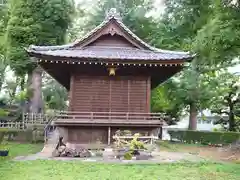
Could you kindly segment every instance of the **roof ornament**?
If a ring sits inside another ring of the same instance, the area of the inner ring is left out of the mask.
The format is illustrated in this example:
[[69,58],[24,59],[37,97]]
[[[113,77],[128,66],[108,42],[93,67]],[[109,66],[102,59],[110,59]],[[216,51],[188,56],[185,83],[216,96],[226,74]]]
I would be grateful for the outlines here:
[[123,20],[122,19],[119,12],[118,12],[116,8],[111,8],[110,10],[106,12],[105,20],[110,20],[108,19],[114,18],[119,20]]

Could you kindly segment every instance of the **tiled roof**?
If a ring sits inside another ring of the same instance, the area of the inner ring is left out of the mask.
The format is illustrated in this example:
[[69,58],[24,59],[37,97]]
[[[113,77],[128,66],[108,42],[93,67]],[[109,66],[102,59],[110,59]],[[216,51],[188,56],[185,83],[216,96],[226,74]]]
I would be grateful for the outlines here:
[[134,48],[124,48],[118,47],[120,48],[112,47],[113,48],[105,47],[96,47],[92,48],[81,49],[73,48],[67,48],[63,49],[47,50],[41,49],[35,50],[29,50],[30,53],[58,57],[76,58],[80,58],[97,59],[95,58],[104,59],[112,59],[139,60],[179,60],[190,59],[192,56],[189,54],[178,53],[170,52],[159,52],[147,50],[142,50]]
[[[118,15],[119,14],[110,13],[104,21],[94,29],[84,36],[81,39],[69,44],[57,46],[37,46],[31,45],[27,50],[29,53],[36,54],[54,56],[62,57],[85,58],[94,58],[117,59],[127,59],[132,60],[136,59],[141,60],[170,60],[176,59],[181,60],[194,58],[189,52],[184,52],[164,50],[153,47],[146,43],[137,36],[127,27],[123,23]],[[106,48],[101,47],[89,49],[76,49],[77,45],[85,41],[96,33],[103,28],[108,25],[111,21],[115,21],[125,32],[131,36],[133,40],[137,42],[143,46],[145,50],[136,49],[132,48],[131,49],[127,48]]]

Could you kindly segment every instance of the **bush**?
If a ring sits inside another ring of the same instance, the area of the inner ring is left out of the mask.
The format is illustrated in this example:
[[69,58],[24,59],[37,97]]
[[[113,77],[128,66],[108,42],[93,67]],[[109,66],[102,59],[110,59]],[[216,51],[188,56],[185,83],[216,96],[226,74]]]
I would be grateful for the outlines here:
[[124,154],[124,159],[127,160],[131,160],[132,158],[132,153],[129,151]]
[[20,131],[24,131],[22,130],[16,129],[12,129],[0,128],[0,144],[2,142],[5,136],[8,136],[8,140],[11,140],[11,137],[16,136],[17,136]]
[[5,134],[4,133],[0,131],[0,145],[3,140]]
[[168,133],[169,133],[171,137],[171,141],[173,139],[177,139],[181,141],[182,142],[192,143],[211,144],[229,144],[234,142],[240,139],[240,133],[238,132],[213,132],[197,131],[183,130],[185,131],[179,130],[181,131],[175,130],[169,130]]
[[130,149],[132,150],[141,149],[145,149],[144,144],[144,143],[138,140],[139,134],[137,133],[135,134],[134,135],[134,136],[130,143]]
[[44,140],[44,132],[40,130],[36,130],[34,131],[31,129],[24,130],[18,129],[10,129],[0,128],[0,144],[3,140],[5,136],[6,137],[7,135],[7,140],[10,141],[20,141],[32,143],[43,142]]

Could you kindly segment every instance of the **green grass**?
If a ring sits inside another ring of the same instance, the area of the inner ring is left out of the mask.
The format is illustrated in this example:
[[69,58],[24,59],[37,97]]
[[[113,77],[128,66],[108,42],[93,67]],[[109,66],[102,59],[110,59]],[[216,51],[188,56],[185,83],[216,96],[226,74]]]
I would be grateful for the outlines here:
[[3,149],[8,149],[9,151],[9,156],[6,158],[0,157],[0,161],[1,161],[13,158],[13,157],[26,155],[31,154],[37,153],[38,152],[43,148],[43,144],[24,144],[16,143],[2,142],[4,143],[0,144],[0,150]]
[[[183,179],[188,180],[236,180],[240,179],[240,164],[226,163],[222,164],[206,163],[188,163],[166,164],[153,164],[149,165],[145,164],[130,164],[132,165],[117,164],[84,163],[79,161],[60,161],[46,160],[26,161],[18,162],[9,160],[0,161],[0,180],[156,180],[160,179],[167,180],[179,180]],[[36,144],[15,144],[11,143],[7,145],[10,150],[10,154],[11,158],[15,156],[34,153],[39,151],[42,147],[42,145]]]
[[175,152],[182,151],[180,150],[185,149],[189,147],[207,147],[207,145],[197,144],[189,144],[177,143],[165,141],[157,141],[158,146],[159,144],[160,150],[163,150]]
[[44,161],[36,160],[38,161],[18,162],[6,162],[5,165],[0,166],[0,180],[7,180],[5,179],[14,180],[156,180],[161,179],[168,180],[179,180],[183,179],[190,180],[236,180],[240,179],[240,166],[236,164],[210,164],[212,163],[204,164],[205,163],[197,164],[190,164],[186,163],[182,164],[171,164],[149,165],[142,165],[138,164],[132,165],[114,164],[110,164],[82,163],[78,161],[73,162],[53,161]]

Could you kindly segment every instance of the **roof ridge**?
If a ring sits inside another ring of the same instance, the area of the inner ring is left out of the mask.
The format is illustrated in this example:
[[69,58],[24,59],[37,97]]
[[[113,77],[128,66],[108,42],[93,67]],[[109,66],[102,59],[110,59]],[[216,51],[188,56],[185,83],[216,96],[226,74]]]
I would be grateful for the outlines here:
[[[89,46],[87,47],[77,49],[80,50],[84,50],[99,49],[121,49],[126,50],[139,51],[146,52],[161,53],[177,54],[181,54],[186,55],[184,54],[188,55],[185,52],[171,51],[158,49],[154,51],[146,49],[140,49],[132,47],[128,47],[116,46],[110,46],[112,47],[106,46]],[[73,48],[70,49],[73,50],[74,50],[74,46]]]
[[113,17],[117,19],[122,20],[120,13],[118,12],[116,8],[111,8],[110,10],[106,12],[105,16],[105,20],[111,19]]
[[[78,48],[83,50],[86,49],[96,49],[100,48],[104,49],[108,48],[106,49],[128,49],[132,50],[136,49],[140,50],[139,49],[134,47],[130,47],[116,46],[110,46],[99,45],[95,46],[87,46],[82,48]],[[74,48],[75,47],[71,48],[74,49]]]
[[73,44],[74,43],[68,43],[70,44],[60,45],[46,46],[42,46],[30,45],[28,49],[29,50],[38,50],[42,51],[57,50],[61,50],[70,48]]
[[179,54],[190,54],[190,52],[188,51],[180,51],[166,50],[158,48],[155,48],[155,51],[158,52],[166,53]]

